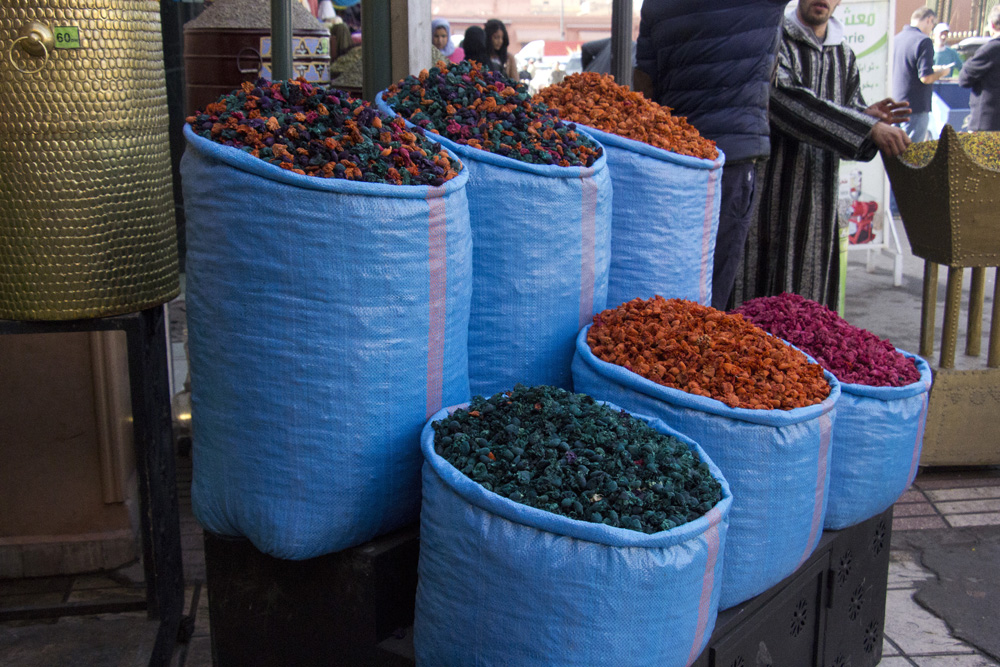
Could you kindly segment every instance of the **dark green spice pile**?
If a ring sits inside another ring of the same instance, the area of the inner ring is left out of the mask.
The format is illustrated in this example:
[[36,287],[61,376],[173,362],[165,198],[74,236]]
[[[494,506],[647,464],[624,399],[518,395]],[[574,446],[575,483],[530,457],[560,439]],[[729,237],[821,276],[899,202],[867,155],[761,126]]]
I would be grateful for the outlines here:
[[296,173],[321,177],[403,185],[440,185],[458,175],[440,144],[425,138],[421,129],[408,129],[400,118],[391,119],[365,101],[350,98],[342,91],[314,86],[303,80],[272,82],[260,79],[254,84],[245,81],[241,88],[213,103],[187,120],[193,131],[206,139],[242,150],[265,161]]
[[590,166],[601,156],[602,148],[577,130],[575,124],[562,122],[556,113],[545,105],[533,102],[526,85],[509,79],[501,73],[482,69],[478,63],[466,60],[455,64],[439,62],[437,66],[405,79],[389,87],[384,95],[385,103],[417,126],[433,131],[459,143],[532,164],[567,166]]
[[513,390],[486,399],[476,396],[468,407],[434,423],[436,452],[468,477],[485,488],[516,502],[571,518],[654,534],[693,521],[708,512],[722,497],[721,486],[698,456],[678,439],[658,432],[642,421],[598,403],[591,397],[548,386],[526,387],[518,384]]

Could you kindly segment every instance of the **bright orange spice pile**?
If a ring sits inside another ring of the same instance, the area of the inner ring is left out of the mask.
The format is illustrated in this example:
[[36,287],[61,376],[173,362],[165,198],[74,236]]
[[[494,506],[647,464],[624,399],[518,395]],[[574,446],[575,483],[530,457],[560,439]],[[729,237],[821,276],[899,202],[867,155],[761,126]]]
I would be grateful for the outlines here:
[[670,109],[649,100],[641,94],[616,83],[611,75],[586,72],[568,76],[560,83],[543,88],[535,97],[533,101],[543,103],[556,110],[561,118],[593,127],[599,130],[649,144],[675,153],[713,160],[719,157],[715,142],[703,137],[684,117],[673,116]]
[[649,300],[635,299],[596,315],[587,339],[593,354],[604,361],[624,367],[659,384],[721,401],[731,407],[754,409],[792,409],[817,404],[829,395],[830,388],[819,365],[810,363],[805,355],[743,319],[691,301],[656,297]]

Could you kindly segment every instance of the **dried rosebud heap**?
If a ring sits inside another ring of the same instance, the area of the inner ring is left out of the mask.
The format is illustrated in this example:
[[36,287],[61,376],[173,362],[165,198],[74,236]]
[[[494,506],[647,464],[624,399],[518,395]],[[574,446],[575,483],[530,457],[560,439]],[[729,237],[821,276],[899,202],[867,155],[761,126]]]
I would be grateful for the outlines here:
[[255,84],[244,82],[241,88],[213,103],[187,120],[193,131],[206,139],[242,150],[256,157],[298,174],[379,183],[439,186],[457,176],[458,172],[441,145],[426,138],[421,130],[409,130],[400,118],[390,119],[365,101],[351,98],[342,91],[314,86],[303,79],[274,83],[260,78]]
[[734,311],[768,332],[790,342],[810,355],[842,382],[862,385],[898,387],[919,381],[920,374],[913,360],[897,352],[891,343],[866,330],[855,327],[825,306],[796,294],[784,293],[778,296],[757,298],[746,302]]
[[568,76],[561,82],[542,89],[534,98],[534,102],[544,104],[558,112],[561,118],[593,127],[599,130],[652,145],[673,152],[698,158],[714,160],[719,156],[715,142],[704,137],[683,117],[673,116],[670,109],[649,100],[641,94],[616,83],[612,75],[587,72]]
[[602,148],[577,130],[574,124],[564,122],[550,109],[532,101],[525,85],[508,79],[501,73],[483,69],[477,62],[463,61],[456,64],[439,62],[437,66],[402,80],[386,89],[384,100],[391,108],[417,126],[437,133],[457,143],[532,164],[564,166],[590,166],[601,156]]
[[601,360],[621,366],[657,383],[696,395],[716,399],[734,408],[787,410],[818,404],[829,395],[830,387],[819,365],[811,363],[803,354],[737,315],[731,315],[690,301],[657,297],[647,300],[635,299],[597,315],[586,337],[592,352]]

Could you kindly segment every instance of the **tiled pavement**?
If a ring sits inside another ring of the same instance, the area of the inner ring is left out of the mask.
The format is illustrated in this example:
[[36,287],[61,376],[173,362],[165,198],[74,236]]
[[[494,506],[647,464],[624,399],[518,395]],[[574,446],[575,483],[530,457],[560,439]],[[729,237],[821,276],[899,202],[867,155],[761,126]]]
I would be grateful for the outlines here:
[[920,552],[911,548],[906,534],[916,531],[933,531],[937,536],[946,531],[1000,525],[1000,469],[981,468],[958,471],[938,469],[924,470],[894,507],[893,536],[889,574],[882,667],[986,667],[1000,664],[954,636],[945,621],[921,606],[915,598],[920,582],[936,578],[935,573],[921,566]]

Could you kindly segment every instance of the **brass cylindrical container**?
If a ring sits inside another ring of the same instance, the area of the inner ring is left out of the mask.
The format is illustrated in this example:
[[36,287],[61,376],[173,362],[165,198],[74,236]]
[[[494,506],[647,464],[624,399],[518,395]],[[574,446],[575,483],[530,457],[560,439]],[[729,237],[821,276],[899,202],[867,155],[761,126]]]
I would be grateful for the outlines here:
[[0,6],[0,302],[0,319],[57,320],[98,317],[133,312],[167,301],[178,293],[178,263],[168,138],[168,117],[158,2],[148,0],[5,0]]

